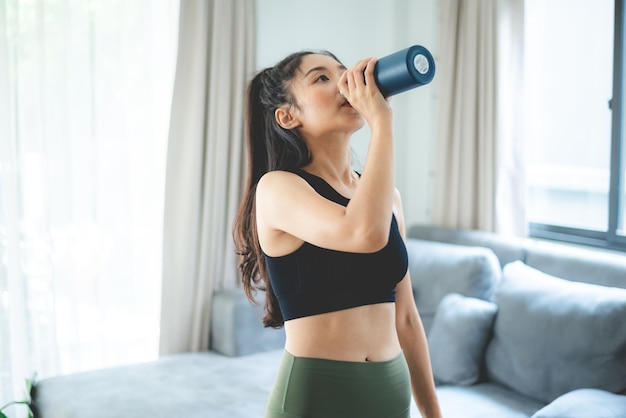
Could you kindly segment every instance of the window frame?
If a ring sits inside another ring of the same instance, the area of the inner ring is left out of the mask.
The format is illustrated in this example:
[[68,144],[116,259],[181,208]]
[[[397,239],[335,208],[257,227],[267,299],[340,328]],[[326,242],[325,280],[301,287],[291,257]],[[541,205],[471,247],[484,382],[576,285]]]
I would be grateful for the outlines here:
[[[620,202],[623,180],[621,174],[626,168],[626,140],[622,132],[623,122],[626,118],[626,106],[622,106],[626,98],[626,65],[624,65],[624,59],[626,55],[624,49],[626,45],[624,27],[625,18],[623,0],[614,0],[615,11],[614,16],[613,96],[609,103],[612,115],[610,177],[608,216],[607,231],[597,231],[539,223],[529,222],[529,235],[533,237],[617,250],[626,251],[626,236],[617,234],[621,207],[626,206],[626,198]],[[626,219],[623,219],[623,227],[626,231]]]

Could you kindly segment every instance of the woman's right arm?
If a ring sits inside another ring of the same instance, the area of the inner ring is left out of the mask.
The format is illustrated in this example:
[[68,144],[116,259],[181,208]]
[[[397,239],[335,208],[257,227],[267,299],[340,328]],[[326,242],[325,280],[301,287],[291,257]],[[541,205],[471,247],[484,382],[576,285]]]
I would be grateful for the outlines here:
[[[267,173],[258,183],[256,199],[258,232],[261,242],[275,242],[275,238],[281,235],[281,241],[291,248],[296,245],[295,241],[305,241],[324,248],[355,252],[373,252],[383,247],[387,242],[392,213],[395,189],[394,182],[394,156],[392,120],[392,110],[377,88],[373,74],[376,59],[365,59],[343,74],[338,84],[344,95],[370,126],[371,136],[366,162],[354,194],[346,208],[322,197],[300,177],[292,173],[278,171]],[[283,252],[278,248],[277,253]]]
[[386,243],[388,238],[395,190],[394,177],[395,166],[392,110],[388,102],[384,99],[375,83],[374,75],[375,59],[365,60],[365,81],[362,76],[363,72],[359,65],[345,72],[339,82],[340,88],[350,103],[367,120],[371,133],[370,142],[365,165],[356,190],[346,210],[346,217],[352,217],[364,228],[365,236],[378,249],[383,247]]

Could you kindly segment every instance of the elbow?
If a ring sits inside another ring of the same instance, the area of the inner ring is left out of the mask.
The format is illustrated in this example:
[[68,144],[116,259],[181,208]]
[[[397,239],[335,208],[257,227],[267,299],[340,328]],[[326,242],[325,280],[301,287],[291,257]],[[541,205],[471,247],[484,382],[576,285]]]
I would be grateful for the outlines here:
[[419,315],[410,315],[396,321],[396,329],[400,345],[403,350],[407,349],[421,342],[427,345],[427,338],[422,324]]
[[412,308],[409,312],[401,312],[397,313],[396,318],[396,328],[399,335],[402,336],[410,335],[410,336],[414,335],[415,331],[423,330],[423,327],[420,316],[416,308]]
[[356,252],[365,253],[371,253],[376,252],[384,248],[387,244],[389,240],[391,219],[385,216],[380,216],[380,214],[365,214],[360,213],[354,214],[353,212],[346,210],[345,217],[346,222],[343,224],[342,233],[350,247]]
[[368,228],[365,230],[360,232],[357,239],[360,243],[361,251],[367,253],[371,253],[379,251],[384,248],[387,244],[389,239],[389,230],[386,228]]

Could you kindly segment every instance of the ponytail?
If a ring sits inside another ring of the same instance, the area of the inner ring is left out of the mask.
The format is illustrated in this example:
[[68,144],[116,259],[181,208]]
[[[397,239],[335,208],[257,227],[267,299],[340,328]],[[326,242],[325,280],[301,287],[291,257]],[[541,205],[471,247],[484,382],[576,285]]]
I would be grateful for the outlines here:
[[[245,293],[249,301],[256,303],[254,296],[258,290],[265,291],[265,314],[263,318],[264,327],[282,328],[284,322],[276,296],[273,291],[258,237],[256,220],[255,199],[257,185],[261,177],[269,171],[280,170],[290,171],[307,165],[310,161],[310,154],[305,142],[298,131],[281,128],[275,118],[275,112],[281,105],[298,106],[291,92],[291,82],[304,56],[315,52],[304,51],[290,55],[275,66],[262,70],[250,82],[247,93],[245,118],[246,122],[244,134],[247,147],[247,177],[243,197],[233,227],[233,236],[237,252],[240,257],[239,268]],[[319,52],[331,56],[337,58],[328,52]]]

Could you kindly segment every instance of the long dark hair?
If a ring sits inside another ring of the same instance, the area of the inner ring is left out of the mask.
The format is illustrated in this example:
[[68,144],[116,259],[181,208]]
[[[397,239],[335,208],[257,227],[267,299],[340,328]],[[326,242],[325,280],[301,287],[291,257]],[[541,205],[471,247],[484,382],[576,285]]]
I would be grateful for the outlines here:
[[305,55],[320,54],[330,56],[339,62],[334,55],[326,51],[303,51],[289,55],[277,64],[261,71],[251,80],[247,90],[245,135],[248,161],[246,184],[243,197],[233,227],[233,233],[236,249],[240,257],[239,267],[246,296],[251,302],[256,303],[254,296],[258,290],[265,291],[265,314],[263,318],[263,326],[277,328],[283,326],[284,322],[276,297],[272,289],[258,237],[255,210],[255,198],[257,183],[266,172],[277,170],[293,170],[307,165],[310,161],[309,149],[297,129],[285,129],[278,124],[275,118],[275,111],[282,105],[298,107],[292,92],[291,83]]

